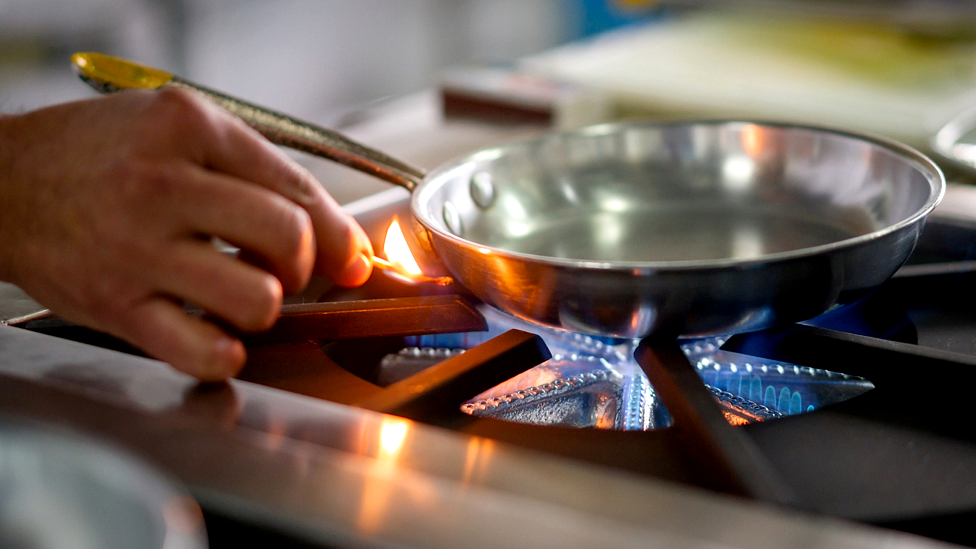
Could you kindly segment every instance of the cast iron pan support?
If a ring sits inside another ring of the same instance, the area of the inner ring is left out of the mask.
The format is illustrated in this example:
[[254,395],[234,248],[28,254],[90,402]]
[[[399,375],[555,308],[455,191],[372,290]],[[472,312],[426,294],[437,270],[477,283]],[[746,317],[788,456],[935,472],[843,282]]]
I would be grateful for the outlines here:
[[674,430],[688,459],[694,463],[696,469],[709,483],[729,493],[769,502],[796,506],[795,497],[791,488],[783,481],[747,434],[729,424],[723,416],[719,407],[682,351],[675,340],[659,341],[643,340],[635,354],[635,358],[646,374],[655,390],[672,417]]
[[[920,390],[921,386],[931,383],[941,386],[964,388],[964,396],[976,382],[976,358],[970,355],[818,327],[797,324],[789,326],[733,336],[722,346],[723,350],[766,358],[799,365],[836,371],[867,378],[879,388],[892,388],[909,392]],[[906,375],[917,371],[935,373],[930,381],[923,376]],[[953,380],[950,385],[944,380]]]
[[483,391],[507,380],[551,358],[551,354],[540,336],[518,330],[510,330],[455,357],[446,360],[385,388],[355,404],[368,409],[398,415],[419,421],[436,422],[461,416],[460,408],[463,403]]

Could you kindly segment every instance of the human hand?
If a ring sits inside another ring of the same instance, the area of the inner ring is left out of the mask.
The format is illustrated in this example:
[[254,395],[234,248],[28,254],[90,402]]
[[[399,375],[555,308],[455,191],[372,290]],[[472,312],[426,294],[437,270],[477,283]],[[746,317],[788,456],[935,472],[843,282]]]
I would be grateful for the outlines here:
[[[215,324],[184,313],[181,302],[187,301],[243,332],[269,329],[279,313],[283,294],[303,289],[313,270],[347,287],[362,284],[369,277],[372,248],[364,232],[305,170],[237,118],[187,91],[165,90],[156,92],[131,91],[0,118],[0,280],[12,282],[63,318],[117,335],[185,372],[204,380],[219,380],[234,375],[246,360],[243,344]],[[246,262],[219,252],[210,243],[214,235],[242,249]]]

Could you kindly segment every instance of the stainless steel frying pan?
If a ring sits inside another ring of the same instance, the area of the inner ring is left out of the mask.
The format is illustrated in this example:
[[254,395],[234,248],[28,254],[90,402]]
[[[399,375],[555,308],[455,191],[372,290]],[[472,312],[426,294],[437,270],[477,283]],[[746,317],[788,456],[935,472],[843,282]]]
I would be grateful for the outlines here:
[[753,330],[812,317],[866,294],[890,277],[910,255],[927,216],[942,198],[946,184],[938,167],[921,153],[888,140],[810,127],[730,121],[678,123],[630,122],[601,125],[485,150],[441,166],[429,174],[326,130],[209,90],[164,72],[96,54],[76,54],[74,61],[81,77],[103,92],[130,87],[178,87],[194,89],[245,120],[273,142],[330,158],[412,190],[412,210],[431,248],[460,282],[483,301],[521,318],[554,327],[614,337],[693,336]]

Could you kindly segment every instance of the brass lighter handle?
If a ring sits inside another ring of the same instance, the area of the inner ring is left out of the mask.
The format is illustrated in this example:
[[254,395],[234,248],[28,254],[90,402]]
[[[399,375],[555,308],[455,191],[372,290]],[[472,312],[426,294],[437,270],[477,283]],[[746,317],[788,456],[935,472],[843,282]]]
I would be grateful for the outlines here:
[[252,104],[193,83],[161,70],[136,64],[129,61],[97,53],[75,53],[72,57],[73,67],[81,79],[103,94],[132,88],[159,89],[168,87],[188,89],[202,94],[211,101],[240,118],[274,143],[329,159],[403,187],[412,192],[427,174],[424,170],[402,162],[385,154],[355,142],[338,133],[266,108]]

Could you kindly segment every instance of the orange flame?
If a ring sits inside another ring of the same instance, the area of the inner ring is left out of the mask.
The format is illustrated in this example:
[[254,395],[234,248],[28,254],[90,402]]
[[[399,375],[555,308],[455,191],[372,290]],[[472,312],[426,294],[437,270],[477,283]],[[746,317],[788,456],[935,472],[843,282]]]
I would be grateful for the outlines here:
[[430,282],[445,286],[453,283],[453,279],[449,277],[429,277],[424,275],[413,255],[398,222],[395,218],[388,229],[383,246],[383,251],[388,258],[385,260],[376,256],[372,258],[373,267],[385,270],[389,274],[400,280],[413,283],[422,282]]
[[388,230],[383,248],[387,258],[394,267],[404,271],[411,275],[421,275],[422,271],[413,256],[400,227],[397,219],[394,219]]

